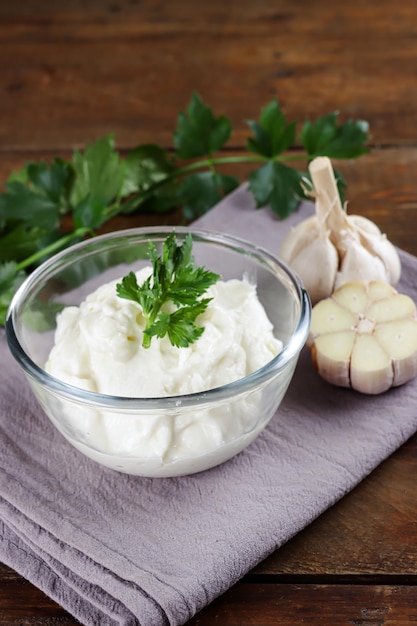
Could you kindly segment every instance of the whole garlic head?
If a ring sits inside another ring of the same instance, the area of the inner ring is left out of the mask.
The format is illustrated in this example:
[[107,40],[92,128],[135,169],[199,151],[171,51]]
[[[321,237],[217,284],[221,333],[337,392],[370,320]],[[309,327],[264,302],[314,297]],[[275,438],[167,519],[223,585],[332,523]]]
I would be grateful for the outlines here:
[[315,215],[301,222],[290,231],[284,240],[279,251],[279,256],[298,273],[308,292],[313,304],[329,296],[342,285],[353,280],[368,282],[375,280],[394,285],[398,282],[401,272],[400,258],[395,247],[372,221],[359,215],[348,215],[341,204],[332,165],[328,157],[318,157],[310,163],[309,168],[315,191]]

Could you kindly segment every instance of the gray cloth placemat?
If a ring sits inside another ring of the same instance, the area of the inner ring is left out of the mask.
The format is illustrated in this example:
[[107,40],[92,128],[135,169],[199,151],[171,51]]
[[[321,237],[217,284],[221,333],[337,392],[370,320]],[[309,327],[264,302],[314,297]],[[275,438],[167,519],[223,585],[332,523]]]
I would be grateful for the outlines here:
[[[0,337],[1,539],[0,558],[48,594],[85,625],[162,626],[183,624],[262,560],[349,491],[417,430],[417,380],[375,398],[328,385],[316,375],[306,349],[302,353],[293,381],[281,407],[261,436],[248,448],[226,464],[194,476],[168,479],[147,479],[120,474],[95,464],[73,449],[54,428],[35,401],[23,377],[9,353],[3,331]],[[289,226],[312,212],[312,204],[304,203],[292,218],[280,223],[267,209],[255,210],[251,196],[243,186],[196,223],[199,227],[241,235],[277,253],[279,243]],[[399,289],[417,299],[416,273],[417,259],[402,252],[403,275]]]

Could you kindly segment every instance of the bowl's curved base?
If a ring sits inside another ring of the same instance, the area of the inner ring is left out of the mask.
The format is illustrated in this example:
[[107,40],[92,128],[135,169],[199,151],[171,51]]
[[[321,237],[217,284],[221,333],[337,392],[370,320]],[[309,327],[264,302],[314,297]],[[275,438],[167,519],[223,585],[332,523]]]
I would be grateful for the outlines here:
[[265,427],[264,421],[261,426],[239,438],[228,442],[204,455],[183,457],[169,462],[164,462],[162,458],[152,457],[147,458],[119,457],[115,455],[109,455],[91,448],[78,441],[72,440],[67,434],[62,433],[65,438],[80,452],[94,461],[115,471],[132,475],[154,478],[174,477],[194,474],[212,468],[229,460],[251,444]]

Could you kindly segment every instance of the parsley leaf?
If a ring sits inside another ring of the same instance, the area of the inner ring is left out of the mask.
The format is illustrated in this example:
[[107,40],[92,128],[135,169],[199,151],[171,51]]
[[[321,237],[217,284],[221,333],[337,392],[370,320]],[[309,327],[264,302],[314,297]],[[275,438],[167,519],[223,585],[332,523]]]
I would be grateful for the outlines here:
[[125,175],[125,162],[121,160],[119,154],[114,148],[114,140],[111,134],[87,146],[84,152],[75,151],[73,155],[72,164],[75,174],[75,178],[70,197],[72,206],[76,206],[88,196],[101,200],[104,204],[108,204],[121,196]]
[[73,218],[75,229],[85,227],[93,230],[99,228],[106,220],[105,209],[106,211],[106,203],[100,198],[88,195],[80,201],[73,211]]
[[[149,243],[149,254],[152,264],[152,274],[139,286],[134,272],[129,272],[116,286],[116,292],[119,297],[134,301],[140,305],[145,319],[145,327],[142,344],[145,349],[149,347],[153,336],[161,338],[167,335],[173,345],[177,347],[186,347],[198,339],[205,328],[196,325],[196,320],[207,308],[210,299],[200,299],[207,289],[219,279],[218,275],[204,268],[196,266],[192,254],[192,234],[187,234],[182,244],[178,247],[175,233],[171,232],[164,242],[161,257],[153,243]],[[176,307],[172,310],[172,304]]]
[[317,156],[327,156],[330,158],[338,158],[347,159],[359,157],[369,151],[364,144],[368,137],[369,126],[367,122],[360,120],[356,121],[350,120],[341,125],[337,124],[338,113],[334,112],[319,118],[313,123],[308,120],[303,126],[301,134],[301,141],[306,150],[310,160]]
[[38,227],[44,229],[54,229],[59,226],[60,218],[59,205],[55,202],[43,194],[33,190],[21,182],[17,181],[13,181],[5,184],[5,192],[0,193],[0,226],[4,227],[8,220],[19,220],[24,222],[29,227]]
[[272,211],[281,218],[285,218],[296,209],[303,194],[303,190],[301,185],[302,175],[296,170],[277,161],[268,161],[265,165],[253,172],[249,176],[249,182],[250,188],[256,200],[257,208],[269,205]]
[[195,219],[207,212],[210,208],[216,204],[226,195],[232,191],[238,186],[239,182],[236,177],[209,171],[207,172],[193,173],[182,180],[178,190],[178,196],[183,208],[183,214],[188,219]]
[[26,168],[27,176],[27,182],[31,183],[35,189],[42,193],[64,211],[68,209],[67,197],[69,188],[73,179],[73,171],[70,165],[61,159],[57,158],[48,166],[45,162],[35,163],[29,163]]
[[202,100],[197,94],[193,94],[192,98],[187,109],[186,113],[180,111],[177,121],[177,128],[174,134],[174,145],[180,157],[186,159],[198,157],[205,155],[211,155],[222,147],[228,140],[232,131],[232,127],[228,118],[223,115],[216,118],[210,108]]
[[0,257],[0,262],[5,261],[20,261],[31,255],[39,249],[39,243],[43,240],[44,230],[36,227],[28,227],[22,222],[17,222],[17,225],[11,225],[4,233],[1,238]]
[[125,159],[126,167],[126,174],[123,186],[123,195],[127,195],[131,193],[147,191],[155,184],[159,183],[167,179],[175,169],[175,163],[173,159],[169,157],[168,153],[158,145],[154,144],[143,144],[129,152]]
[[130,213],[139,209],[157,212],[163,212],[170,209],[178,203],[178,198],[176,186],[171,180],[176,169],[175,161],[166,151],[156,144],[145,144],[133,149],[125,158],[126,174],[121,195],[130,196],[123,204],[121,209],[123,213]]
[[[285,116],[282,112],[277,101],[273,101],[261,111],[259,122],[248,121],[248,124],[255,135],[247,140],[247,148],[265,158],[266,163],[249,175],[249,185],[256,201],[257,208],[268,205],[279,218],[284,219],[296,210],[300,200],[306,197],[301,180],[310,178],[308,174],[287,166],[282,162],[289,158],[282,154],[294,145],[296,134],[296,123],[288,124]],[[368,150],[364,144],[368,138],[368,123],[350,120],[343,124],[338,124],[338,113],[332,113],[318,118],[315,122],[305,121],[301,133],[301,141],[307,154],[301,156],[308,161],[319,155],[325,155],[331,158],[350,159],[365,154]],[[346,184],[341,175],[337,174],[337,181],[340,195],[343,202]],[[292,155],[294,161],[298,156]]]
[[293,144],[295,140],[296,126],[295,122],[287,124],[285,115],[283,114],[277,101],[275,99],[261,111],[259,122],[253,121],[246,122],[254,133],[254,137],[247,140],[247,149],[268,158],[274,157],[286,150]]
[[161,311],[157,320],[149,329],[145,331],[147,336],[151,337],[155,336],[161,338],[167,335],[172,345],[178,347],[187,347],[198,339],[204,333],[204,326],[197,326],[195,322],[197,317],[203,313],[206,309],[210,299],[204,299],[199,301],[195,304],[180,308],[170,314]]
[[20,270],[17,263],[12,261],[0,264],[0,324],[4,326],[6,318],[9,305],[14,294],[25,279],[26,275],[24,271]]

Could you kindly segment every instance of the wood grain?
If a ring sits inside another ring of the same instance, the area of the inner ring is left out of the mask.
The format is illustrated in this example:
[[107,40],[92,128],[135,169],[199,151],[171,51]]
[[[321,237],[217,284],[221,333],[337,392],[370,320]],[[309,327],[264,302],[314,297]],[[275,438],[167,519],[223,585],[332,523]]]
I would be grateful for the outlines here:
[[415,144],[417,87],[413,84],[417,68],[415,49],[417,25],[413,0],[393,6],[392,1],[343,4],[321,0],[314,2],[314,12],[306,0],[299,2],[279,1],[211,3],[197,11],[192,0],[178,0],[174,3],[121,1],[117,2],[65,3],[61,0],[54,3],[27,2],[4,3],[0,15],[2,94],[0,101],[0,143],[3,149],[71,148],[113,131],[123,147],[151,141],[170,146],[178,111],[186,106],[193,91],[199,92],[219,112],[230,116],[236,129],[231,145],[242,146],[248,133],[244,120],[256,118],[261,107],[273,98],[278,98],[290,119],[304,120],[339,109],[342,118],[363,118],[370,121],[374,145]]
[[[253,584],[241,583],[231,589],[188,622],[188,626],[224,626],[281,626],[309,624],[309,626],[409,626],[417,621],[417,587],[408,585],[365,585],[289,584]],[[24,583],[7,583],[0,604],[0,618],[2,626],[76,626],[80,623],[70,616],[57,605],[44,596],[36,589]],[[2,599],[5,597],[13,598],[12,602]]]
[[308,624],[310,626],[321,626],[325,624],[330,626],[408,626],[414,623],[417,617],[416,605],[417,591],[416,587],[396,586],[374,586],[316,585],[273,584],[269,585],[243,585],[234,588],[201,614],[189,622],[189,626],[210,626],[227,624],[231,626],[253,625],[258,626],[280,626]]
[[45,595],[38,589],[22,579],[4,579],[1,573],[0,614],[0,624],[3,626],[74,626],[79,625],[79,622],[69,615],[67,612]]

